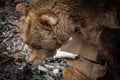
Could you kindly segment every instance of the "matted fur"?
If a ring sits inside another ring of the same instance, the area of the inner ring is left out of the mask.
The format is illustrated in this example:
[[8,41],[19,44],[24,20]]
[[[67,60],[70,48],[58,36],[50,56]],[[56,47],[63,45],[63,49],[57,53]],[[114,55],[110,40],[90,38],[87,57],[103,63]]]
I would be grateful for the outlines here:
[[[26,28],[25,34],[26,33],[27,35],[22,39],[26,38],[26,43],[33,49],[41,49],[46,50],[45,53],[46,54],[51,54],[51,52],[49,51],[55,52],[56,49],[65,44],[68,40],[70,36],[76,32],[78,32],[78,34],[82,36],[82,38],[85,42],[86,43],[90,45],[96,49],[100,55],[104,56],[107,62],[108,68],[108,75],[112,75],[110,79],[114,80],[118,80],[120,75],[120,62],[119,56],[120,57],[120,31],[120,4],[119,6],[120,2],[119,0],[39,0],[34,2],[37,2],[30,5],[31,8],[26,16],[23,16],[24,21],[28,24],[28,26],[24,26],[24,25],[20,28]],[[51,12],[55,15],[58,16],[59,20],[57,24],[53,26],[42,24],[40,20],[40,15],[44,13],[45,12]],[[107,79],[109,78],[107,77],[106,77]]]

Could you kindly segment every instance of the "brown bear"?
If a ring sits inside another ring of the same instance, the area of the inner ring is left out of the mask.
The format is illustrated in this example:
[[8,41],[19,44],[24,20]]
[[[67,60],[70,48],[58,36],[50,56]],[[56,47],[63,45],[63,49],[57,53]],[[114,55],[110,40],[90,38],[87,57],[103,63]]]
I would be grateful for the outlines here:
[[[21,22],[21,27],[20,25],[21,32],[23,39],[28,45],[30,49],[29,54],[27,58],[30,61],[32,61],[34,66],[39,63],[40,63],[40,61],[49,56],[54,55],[54,54],[59,47],[65,44],[74,33],[75,33],[79,34],[86,44],[89,45],[94,48],[95,51],[97,51],[97,54],[104,57],[107,64],[107,71],[106,75],[103,80],[119,80],[120,78],[120,27],[120,1],[118,0],[35,0],[33,4],[26,3],[22,3],[17,5],[16,10],[22,15]],[[103,78],[99,79],[100,80]]]

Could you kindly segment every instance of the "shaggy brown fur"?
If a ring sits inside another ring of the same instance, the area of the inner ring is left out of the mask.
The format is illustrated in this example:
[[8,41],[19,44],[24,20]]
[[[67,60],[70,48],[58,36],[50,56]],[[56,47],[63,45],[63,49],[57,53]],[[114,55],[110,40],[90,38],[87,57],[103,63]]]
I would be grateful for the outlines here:
[[[75,67],[73,66],[66,69],[61,70],[63,71],[64,80],[92,80],[90,77],[86,76],[82,70],[78,67]],[[75,63],[74,65],[76,65]]]
[[[74,32],[79,32],[82,37],[83,40],[88,44],[94,47],[98,52],[101,56],[104,56],[107,62],[108,68],[108,74],[111,78],[106,77],[106,79],[104,80],[119,80],[120,78],[120,58],[119,60],[120,54],[120,9],[120,5],[119,7],[120,1],[118,0],[38,0],[36,3],[31,4],[33,5],[26,4],[24,5],[28,5],[27,8],[28,9],[26,14],[23,14],[23,18],[25,25],[27,24],[27,26],[23,26],[21,28],[25,30],[24,36],[23,38],[32,49],[42,50],[46,50],[44,54],[49,55],[51,51],[55,52],[56,49],[67,42],[69,38]],[[16,7],[17,11],[21,13],[20,9],[18,8],[22,7],[20,5]],[[36,54],[40,54],[39,50]],[[31,53],[34,54],[36,53]]]
[[[65,59],[68,63],[69,65],[70,63],[70,67],[66,69],[66,68],[61,71],[63,71],[64,79],[67,80],[95,80],[100,77],[103,77],[105,75],[106,71],[106,66],[103,66],[99,64],[95,64],[86,60],[82,59],[78,57],[75,59],[71,59],[69,58]],[[76,34],[71,37],[73,38],[69,40],[67,44],[61,47],[61,50],[73,53],[75,53],[81,56],[91,60],[95,61],[97,57],[97,51],[96,51],[89,45],[88,45],[82,40],[80,35]]]

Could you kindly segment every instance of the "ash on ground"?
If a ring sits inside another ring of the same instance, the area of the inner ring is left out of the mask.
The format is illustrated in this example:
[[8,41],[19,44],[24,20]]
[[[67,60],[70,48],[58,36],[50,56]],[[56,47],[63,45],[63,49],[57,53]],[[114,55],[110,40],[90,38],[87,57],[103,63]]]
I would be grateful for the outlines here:
[[[28,50],[26,49],[26,45],[19,36],[19,28],[12,24],[12,22],[17,21],[19,21],[20,17],[20,15],[19,14],[15,12],[15,7],[18,3],[23,2],[29,2],[32,0],[0,0],[0,80],[63,80],[62,71],[61,69],[64,68],[68,67],[68,64],[63,60],[58,59],[54,58],[48,58],[39,65],[37,69],[33,70],[31,68],[31,64],[25,64],[25,55],[22,55],[21,53],[22,51],[27,52],[24,50]],[[18,69],[22,66],[20,65],[23,65],[23,69]]]
[[[68,66],[68,64],[63,60],[55,58],[48,58],[42,62],[36,69],[32,70],[31,66],[32,65],[28,63],[28,64],[25,63],[23,68],[18,71],[19,73],[17,73],[17,80],[24,80],[22,79],[27,80],[64,80],[63,77],[62,72],[62,68],[67,68]],[[22,73],[24,75],[21,76]],[[20,74],[20,77],[19,75]]]

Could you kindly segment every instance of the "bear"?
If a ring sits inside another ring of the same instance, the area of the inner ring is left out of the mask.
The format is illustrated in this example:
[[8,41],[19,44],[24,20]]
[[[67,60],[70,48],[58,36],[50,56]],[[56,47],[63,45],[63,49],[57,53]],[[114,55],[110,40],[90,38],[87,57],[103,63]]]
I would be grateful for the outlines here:
[[[103,80],[119,80],[120,78],[120,72],[119,74],[120,68],[120,62],[119,64],[120,58],[119,60],[120,54],[120,15],[120,1],[118,0],[58,0],[35,0],[33,4],[26,3],[22,3],[17,5],[15,10],[21,14],[21,26],[19,26],[21,30],[21,32],[23,39],[28,45],[30,50],[29,49],[29,54],[27,58],[28,61],[32,61],[34,66],[38,64],[44,59],[47,57],[54,55],[57,49],[66,44],[71,36],[75,33],[79,34],[86,44],[89,45],[94,48],[98,55],[104,57],[107,65],[107,70],[106,75]],[[100,80],[103,78],[99,79]]]

